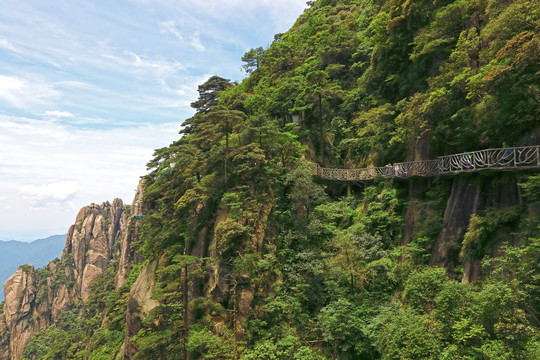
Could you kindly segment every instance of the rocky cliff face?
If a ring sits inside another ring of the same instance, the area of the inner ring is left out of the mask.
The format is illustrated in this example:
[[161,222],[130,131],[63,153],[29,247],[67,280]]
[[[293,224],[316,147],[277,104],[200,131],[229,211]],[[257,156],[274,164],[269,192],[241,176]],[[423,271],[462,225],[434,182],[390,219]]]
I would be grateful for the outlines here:
[[142,221],[134,216],[143,215],[143,200],[144,180],[141,180],[138,186],[130,211],[132,216],[126,216],[125,221],[121,227],[123,236],[120,237],[120,245],[118,270],[115,283],[116,289],[120,288],[125,282],[133,264],[139,264],[142,260],[142,256],[137,250],[139,248],[133,246],[139,239],[139,229]]
[[89,294],[89,285],[93,281],[105,270],[113,256],[113,246],[118,239],[122,236],[122,232],[126,232],[126,216],[124,213],[125,207],[120,199],[115,199],[112,204],[108,202],[98,205],[93,204],[82,208],[79,212],[76,219],[76,223],[70,227],[66,241],[66,245],[61,259],[64,261],[71,255],[73,259],[75,279],[83,301],[87,301]]
[[[463,242],[472,216],[484,216],[488,212],[503,208],[507,208],[520,204],[519,189],[516,178],[511,174],[506,176],[479,178],[458,177],[454,179],[451,193],[448,199],[444,215],[443,226],[435,245],[428,265],[444,267],[450,271],[460,264],[464,267],[463,275],[461,279],[464,282],[475,282],[481,277],[481,258],[472,258],[463,253]],[[486,255],[495,256],[498,248],[502,244],[509,241],[511,231],[500,223],[500,237],[495,233],[491,235],[490,244],[484,244]]]
[[157,300],[151,299],[151,296],[155,289],[156,271],[158,265],[156,261],[151,261],[145,265],[133,286],[130,292],[126,315],[126,330],[124,344],[124,351],[123,355],[125,360],[132,359],[138,349],[136,345],[130,341],[134,335],[136,335],[142,327],[142,322],[153,308],[159,304]]
[[[94,204],[82,208],[77,215],[75,224],[69,229],[62,258],[47,264],[46,273],[31,266],[22,266],[4,285],[6,301],[0,311],[0,359],[19,360],[22,356],[24,347],[35,333],[53,323],[62,312],[72,309],[75,302],[89,300],[90,285],[112,262],[116,262],[115,288],[119,289],[125,283],[134,264],[139,264],[142,260],[137,245],[141,221],[136,215],[144,214],[142,199],[144,184],[140,182],[132,207],[127,207],[118,199],[98,205]],[[432,250],[430,265],[445,267],[451,272],[454,267],[462,264],[464,269],[462,281],[476,281],[481,275],[481,266],[479,258],[459,257],[472,214],[483,214],[486,208],[494,209],[512,206],[519,203],[520,199],[517,179],[509,175],[500,177],[487,177],[480,181],[466,177],[457,177],[446,180],[450,193],[446,196],[441,230]],[[118,354],[125,360],[133,359],[138,348],[131,340],[143,326],[143,321],[159,303],[151,297],[156,285],[156,274],[161,265],[158,259],[147,263],[131,288],[127,302],[124,343]],[[241,335],[243,322],[249,313],[255,292],[249,277],[239,274],[238,282],[233,288],[226,280],[225,266],[218,261],[210,266],[206,279],[190,291],[190,299],[201,296],[221,302],[229,296],[236,304],[235,331]],[[199,230],[198,239],[189,250],[190,256],[220,258],[216,240],[213,236],[207,236],[209,232],[215,233],[229,215],[229,208],[223,204],[218,207],[216,220]],[[417,218],[419,213],[434,210],[420,200],[431,184],[419,181],[410,184],[409,195],[410,203],[406,210],[405,244],[413,238],[422,222],[422,217]],[[264,236],[262,224],[252,245],[254,249],[260,249]],[[500,243],[495,241],[491,247],[494,256]],[[268,217],[269,211],[264,210],[264,218]]]
[[3,307],[1,305],[0,307],[0,359],[9,359],[9,335],[8,330],[3,311]]
[[142,194],[143,184],[140,183],[133,206],[129,210],[120,199],[115,199],[112,203],[106,202],[100,205],[92,204],[81,209],[76,218],[75,224],[70,227],[61,260],[56,260],[48,264],[45,270],[36,271],[33,266],[22,266],[4,283],[5,303],[0,314],[0,359],[19,360],[22,356],[24,348],[32,336],[40,330],[52,324],[62,312],[72,309],[75,302],[88,300],[90,285],[113,261],[118,261],[117,288],[124,283],[132,266],[141,260],[132,244],[136,240],[141,222],[131,214],[142,214]]
[[458,256],[460,251],[462,241],[468,225],[471,215],[478,211],[479,195],[479,187],[462,178],[458,178],[453,182],[452,192],[448,200],[444,217],[443,228],[436,242],[430,261],[430,266],[442,266],[448,269],[454,268],[459,260]]
[[32,305],[34,303],[36,292],[34,273],[34,268],[30,266],[19,268],[8,280],[4,285],[5,299],[4,311],[6,327],[10,333],[9,340],[9,348],[13,359],[17,359],[21,357],[24,346],[35,332],[31,323],[35,309]]

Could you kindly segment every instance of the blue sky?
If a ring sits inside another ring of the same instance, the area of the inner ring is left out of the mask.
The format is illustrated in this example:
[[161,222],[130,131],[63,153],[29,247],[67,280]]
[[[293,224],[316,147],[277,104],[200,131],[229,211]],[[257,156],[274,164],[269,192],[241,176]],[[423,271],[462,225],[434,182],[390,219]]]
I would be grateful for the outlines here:
[[121,198],[127,203],[131,203],[140,176],[145,174],[145,164],[151,157],[154,149],[166,146],[178,137],[179,125],[194,113],[188,105],[197,99],[197,86],[214,74],[234,80],[241,80],[244,76],[241,70],[241,56],[251,48],[268,46],[276,33],[287,31],[306,7],[305,0],[166,0],[64,1],[3,0],[0,15],[0,240],[30,240],[67,232],[79,209],[85,205]]

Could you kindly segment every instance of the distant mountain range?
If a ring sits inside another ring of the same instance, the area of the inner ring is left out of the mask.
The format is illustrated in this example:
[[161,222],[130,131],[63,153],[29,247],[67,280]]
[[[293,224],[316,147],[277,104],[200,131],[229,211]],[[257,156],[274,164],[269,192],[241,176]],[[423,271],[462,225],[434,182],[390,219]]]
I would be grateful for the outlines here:
[[66,235],[56,235],[41,239],[30,242],[12,241],[0,241],[0,302],[4,301],[4,292],[3,285],[8,278],[17,270],[20,265],[27,264],[31,264],[38,268],[45,266],[50,261],[60,256],[65,245]]

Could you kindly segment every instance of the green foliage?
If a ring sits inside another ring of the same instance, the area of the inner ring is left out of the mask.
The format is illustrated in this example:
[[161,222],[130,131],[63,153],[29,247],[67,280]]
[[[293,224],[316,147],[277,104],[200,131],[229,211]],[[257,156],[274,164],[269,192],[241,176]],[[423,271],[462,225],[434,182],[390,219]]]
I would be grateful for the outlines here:
[[313,178],[309,171],[303,167],[298,167],[288,174],[287,181],[291,186],[291,190],[288,195],[288,199],[292,201],[294,205],[297,217],[303,225],[307,221],[314,206],[318,205],[325,200],[326,196],[322,186],[314,183]]
[[519,184],[523,191],[525,196],[531,201],[536,201],[540,200],[540,175],[532,175],[534,176],[529,176],[525,178],[523,182]]
[[204,328],[199,330],[195,329],[191,329],[188,340],[188,350],[193,353],[196,353],[206,359],[234,359],[233,341],[222,336],[221,337],[213,334],[210,330]]
[[258,47],[255,49],[251,49],[245,53],[241,60],[246,63],[242,67],[247,74],[251,74],[253,71],[258,70],[264,58],[264,50],[262,47]]
[[392,186],[391,182],[382,181],[376,185],[367,187],[364,192],[362,206],[357,209],[357,218],[359,231],[364,231],[373,235],[378,234],[387,248],[396,244],[401,231],[402,218],[400,208],[401,204],[398,195],[398,190]]
[[494,210],[491,209],[486,211],[486,215],[482,217],[473,214],[470,220],[467,232],[464,236],[463,244],[460,255],[462,258],[467,257],[475,259],[479,259],[490,252],[488,246],[494,242],[493,236],[495,232],[503,228],[509,227],[510,229],[520,220],[521,212],[519,207],[507,207]]
[[431,312],[435,298],[442,289],[444,284],[447,280],[445,268],[434,268],[428,267],[410,275],[405,284],[403,296],[407,304],[411,307],[420,310],[421,313],[426,312]]
[[388,307],[380,316],[380,325],[381,329],[376,340],[376,345],[381,355],[379,359],[440,359],[439,355],[441,350],[441,330],[438,324],[430,321],[426,315],[420,315],[410,308],[406,307],[404,308],[394,305]]
[[338,299],[320,310],[317,321],[318,326],[321,330],[322,338],[330,347],[334,347],[341,354],[340,358],[360,358],[371,352],[370,343],[367,335],[368,329],[366,320],[371,314],[365,310],[365,306],[358,306],[345,299]]
[[[288,33],[280,34],[268,48],[250,49],[242,59],[247,76],[239,85],[215,75],[199,87],[199,99],[191,104],[197,114],[183,123],[182,138],[156,152],[149,162],[140,239],[144,259],[159,262],[158,280],[153,298],[158,302],[133,340],[139,350],[135,358],[151,359],[536,359],[540,351],[538,318],[540,313],[538,211],[539,176],[527,176],[521,185],[524,204],[515,206],[481,198],[463,240],[459,261],[477,265],[483,260],[482,276],[475,284],[464,284],[448,278],[446,268],[426,267],[445,224],[443,220],[452,186],[449,178],[404,181],[379,179],[370,184],[350,184],[351,196],[344,199],[344,184],[318,181],[303,164],[315,162],[326,167],[347,168],[373,166],[410,159],[499,146],[504,141],[517,147],[537,130],[539,88],[538,57],[538,18],[540,6],[533,0],[448,0],[390,1],[314,0]],[[27,348],[25,358],[110,359],[121,346],[129,290],[144,264],[134,266],[125,286],[114,291],[114,266],[104,272],[93,286],[89,301],[64,314],[55,325],[37,334]],[[65,283],[74,286],[68,267],[50,284],[49,293]],[[415,224],[405,224],[405,206],[415,209]],[[49,292],[37,293],[36,303],[42,302]]]
[[291,335],[282,338],[276,341],[267,340],[257,344],[253,350],[248,352],[239,359],[244,360],[286,360],[290,359],[299,360],[322,360],[326,358],[317,355],[313,350],[306,346],[302,346],[299,338]]
[[203,114],[208,113],[214,106],[218,104],[220,93],[225,90],[232,85],[230,80],[222,78],[218,76],[214,75],[207,80],[204,84],[198,86],[199,99],[191,104],[191,107],[198,111],[196,113]]
[[207,345],[201,344],[196,333],[192,337],[191,344],[189,346],[190,324],[187,316],[189,307],[194,311],[200,306],[197,299],[189,300],[187,290],[193,287],[195,283],[204,277],[211,262],[194,256],[177,254],[177,249],[170,249],[163,260],[164,265],[157,273],[158,277],[157,288],[152,297],[161,303],[151,310],[150,314],[143,322],[143,327],[132,340],[138,345],[138,351],[135,358],[140,359],[178,359],[185,358],[191,345],[191,351],[209,352],[210,356],[223,347],[211,339]]

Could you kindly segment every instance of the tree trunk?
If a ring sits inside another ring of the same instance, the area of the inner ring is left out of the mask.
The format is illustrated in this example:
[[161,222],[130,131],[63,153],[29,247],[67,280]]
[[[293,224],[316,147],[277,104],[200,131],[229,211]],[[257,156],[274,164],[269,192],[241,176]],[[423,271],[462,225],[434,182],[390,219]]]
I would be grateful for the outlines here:
[[319,109],[320,129],[320,155],[321,163],[323,162],[324,150],[324,125],[323,121],[322,100],[322,96],[320,93],[318,97]]
[[188,280],[187,276],[188,272],[188,265],[184,265],[184,278],[182,283],[183,285],[183,292],[182,296],[183,300],[183,321],[184,325],[183,344],[182,350],[183,354],[183,359],[189,360],[189,354],[187,348],[187,344],[189,332],[189,327],[188,300],[189,302],[188,293]]
[[227,166],[228,157],[229,141],[228,133],[225,134],[226,140],[225,158],[224,161],[224,175],[225,185],[226,185],[228,181]]

